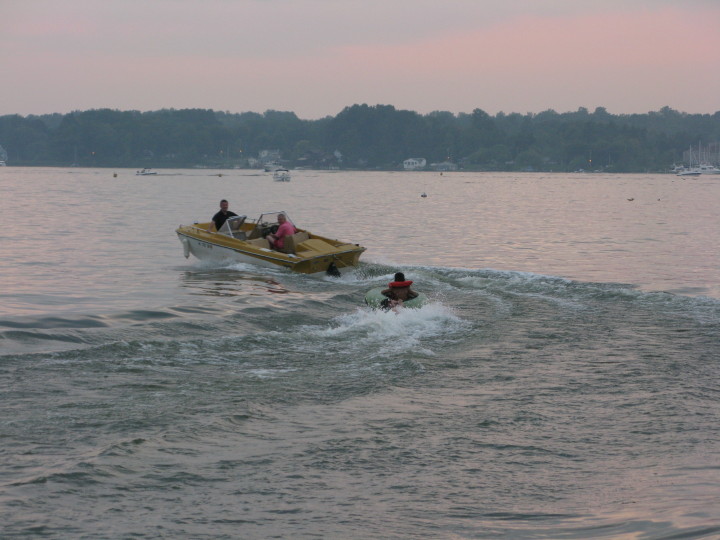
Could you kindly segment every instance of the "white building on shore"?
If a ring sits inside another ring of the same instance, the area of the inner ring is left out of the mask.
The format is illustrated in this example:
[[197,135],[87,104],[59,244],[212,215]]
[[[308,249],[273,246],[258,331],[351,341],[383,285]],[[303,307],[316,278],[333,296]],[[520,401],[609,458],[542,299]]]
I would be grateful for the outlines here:
[[425,158],[409,158],[403,161],[403,166],[404,170],[420,170],[425,168],[427,163]]

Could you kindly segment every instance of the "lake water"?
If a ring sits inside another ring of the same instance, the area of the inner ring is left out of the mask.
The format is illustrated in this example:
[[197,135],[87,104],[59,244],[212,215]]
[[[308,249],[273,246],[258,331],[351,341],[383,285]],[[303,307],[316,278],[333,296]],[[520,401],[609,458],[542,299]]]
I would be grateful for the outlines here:
[[[137,177],[132,170],[0,168],[0,509],[2,538],[716,538],[720,537],[720,228],[720,177],[680,178],[670,175],[336,172],[294,171],[290,183],[273,182],[269,174],[246,171],[161,171],[157,177]],[[185,259],[174,229],[180,224],[209,220],[223,197],[234,211],[254,217],[265,211],[285,210],[298,226],[368,247],[359,269],[338,279],[310,277],[245,265],[216,265]],[[391,280],[399,269],[432,299],[430,305],[398,314],[370,311],[361,304],[364,292]]]

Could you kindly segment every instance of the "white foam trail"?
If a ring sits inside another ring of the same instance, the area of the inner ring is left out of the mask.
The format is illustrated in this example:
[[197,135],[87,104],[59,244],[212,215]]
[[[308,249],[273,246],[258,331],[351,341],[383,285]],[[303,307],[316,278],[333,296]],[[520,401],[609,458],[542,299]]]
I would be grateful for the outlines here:
[[435,354],[424,345],[438,337],[451,338],[469,326],[468,322],[458,317],[447,307],[438,303],[431,303],[419,309],[401,309],[397,312],[359,308],[354,312],[336,317],[330,327],[305,329],[310,333],[322,338],[337,338],[352,344],[354,348],[372,354],[374,350],[379,355],[399,353],[410,350],[427,355]]
[[255,377],[259,379],[269,379],[276,378],[280,375],[292,372],[297,370],[291,368],[279,369],[266,369],[257,368],[255,369],[251,369],[246,372],[248,376]]

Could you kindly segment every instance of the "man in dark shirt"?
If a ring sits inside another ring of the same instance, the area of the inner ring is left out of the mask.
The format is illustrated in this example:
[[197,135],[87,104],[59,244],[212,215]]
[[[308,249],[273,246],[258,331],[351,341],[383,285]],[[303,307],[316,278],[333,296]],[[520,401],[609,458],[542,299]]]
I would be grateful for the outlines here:
[[212,222],[207,231],[212,232],[213,223],[215,227],[215,231],[219,231],[222,226],[227,220],[230,217],[235,217],[238,215],[233,212],[228,210],[229,204],[227,200],[224,199],[220,201],[220,210],[212,218]]

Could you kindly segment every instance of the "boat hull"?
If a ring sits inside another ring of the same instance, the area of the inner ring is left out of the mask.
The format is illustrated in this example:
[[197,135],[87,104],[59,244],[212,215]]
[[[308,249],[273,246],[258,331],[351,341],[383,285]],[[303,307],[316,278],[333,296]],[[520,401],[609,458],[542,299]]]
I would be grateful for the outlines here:
[[186,257],[192,255],[200,260],[223,262],[245,263],[267,268],[286,268],[292,271],[305,274],[328,274],[335,275],[345,273],[357,267],[359,259],[365,248],[354,244],[331,245],[330,240],[315,236],[305,243],[307,248],[302,255],[290,254],[251,245],[247,242],[241,241],[216,233],[211,233],[194,226],[181,226],[176,231]]

